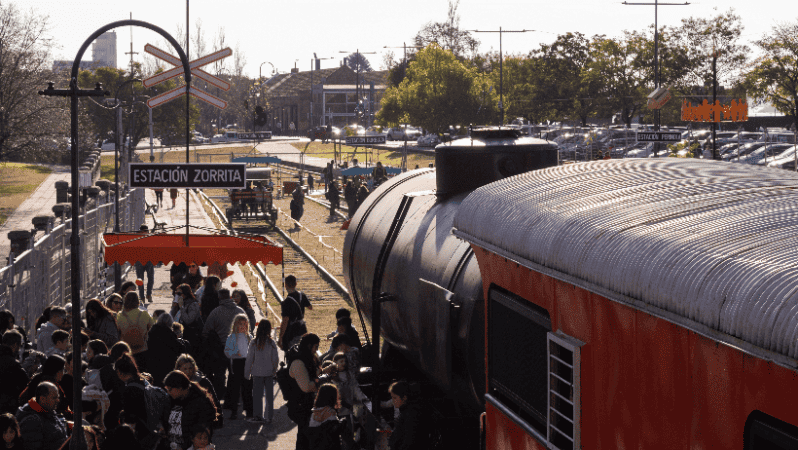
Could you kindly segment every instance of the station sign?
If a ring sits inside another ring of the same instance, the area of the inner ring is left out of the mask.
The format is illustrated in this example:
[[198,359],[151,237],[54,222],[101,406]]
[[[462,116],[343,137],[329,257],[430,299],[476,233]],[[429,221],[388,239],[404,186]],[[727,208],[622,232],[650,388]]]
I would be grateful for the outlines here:
[[237,188],[242,189],[246,187],[246,164],[240,163],[214,164],[160,163],[131,163],[129,171],[130,188],[176,188],[185,189],[202,188],[206,189]]
[[346,145],[359,145],[382,144],[386,143],[386,136],[347,136],[346,139]]
[[681,136],[681,132],[675,131],[677,132],[637,132],[637,142],[679,142],[682,140]]

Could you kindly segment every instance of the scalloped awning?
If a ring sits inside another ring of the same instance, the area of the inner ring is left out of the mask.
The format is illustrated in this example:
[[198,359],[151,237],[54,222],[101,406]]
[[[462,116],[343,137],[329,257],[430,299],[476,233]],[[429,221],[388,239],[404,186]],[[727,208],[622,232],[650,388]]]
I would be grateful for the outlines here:
[[[254,235],[196,234],[165,234],[123,233],[107,233],[102,237],[105,248],[105,260],[108,264],[129,262],[178,263],[182,262],[202,264],[223,263],[246,263],[281,264],[283,259],[283,247],[264,236]],[[189,245],[185,245],[187,236]]]

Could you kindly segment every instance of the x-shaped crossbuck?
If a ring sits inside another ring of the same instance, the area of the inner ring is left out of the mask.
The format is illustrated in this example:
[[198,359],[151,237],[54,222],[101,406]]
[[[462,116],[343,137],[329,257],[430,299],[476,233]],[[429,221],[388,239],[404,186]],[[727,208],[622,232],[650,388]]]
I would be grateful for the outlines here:
[[[183,85],[152,98],[147,101],[148,107],[153,108],[186,94],[187,89],[189,94],[223,110],[227,107],[227,102],[204,91],[194,86],[188,87]],[[201,67],[232,55],[232,51],[229,47],[194,60],[189,63],[192,76],[202,80],[216,87],[226,91],[230,89],[230,84],[223,80],[204,71]],[[176,67],[165,71],[143,80],[143,85],[148,88],[181,75],[185,72],[179,58],[170,54],[147,43],[144,48],[146,52]]]

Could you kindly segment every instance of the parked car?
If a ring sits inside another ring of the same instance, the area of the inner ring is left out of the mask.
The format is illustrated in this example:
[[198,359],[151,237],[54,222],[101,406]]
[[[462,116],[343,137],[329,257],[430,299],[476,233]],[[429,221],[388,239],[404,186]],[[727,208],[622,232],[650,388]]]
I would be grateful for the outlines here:
[[767,167],[771,167],[784,169],[791,170],[795,170],[795,155],[796,147],[797,146],[793,145],[785,151],[778,155],[772,160],[767,163]]
[[772,161],[786,151],[794,146],[791,144],[778,143],[774,144],[770,144],[763,146],[748,154],[737,159],[734,159],[730,162],[757,165],[765,165],[767,161]]
[[422,136],[417,139],[417,145],[420,147],[433,147],[441,143],[441,141],[438,135],[433,133],[429,133],[428,135]]
[[404,126],[391,128],[387,131],[386,138],[389,140],[414,140],[418,139],[421,135],[421,131],[417,128],[406,125],[402,125]]
[[347,125],[342,128],[341,132],[343,136],[365,136],[365,128],[360,125],[354,124],[350,124],[352,125]]
[[326,140],[330,138],[335,139],[339,138],[341,134],[341,129],[337,127],[330,127],[331,131],[331,136],[327,137],[327,127],[322,125],[315,127],[308,132],[308,137],[313,141],[317,139],[322,140]]

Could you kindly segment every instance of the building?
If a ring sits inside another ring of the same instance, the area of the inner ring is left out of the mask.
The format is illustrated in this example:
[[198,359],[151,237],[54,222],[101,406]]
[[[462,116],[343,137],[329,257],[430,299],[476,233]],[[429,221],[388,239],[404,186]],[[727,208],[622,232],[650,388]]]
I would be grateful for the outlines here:
[[117,39],[115,31],[110,31],[103,34],[96,39],[93,45],[92,52],[92,61],[97,64],[97,67],[106,67],[117,68]]
[[269,124],[272,130],[279,133],[277,125],[281,125],[283,131],[288,130],[289,123],[294,122],[298,131],[304,134],[313,126],[330,124],[339,127],[357,122],[358,95],[361,99],[365,114],[362,124],[366,126],[372,123],[374,115],[379,110],[381,98],[387,86],[388,71],[355,72],[346,65],[335,68],[300,72],[294,68],[291,73],[275,75],[264,84],[264,97],[269,100],[270,115]]

